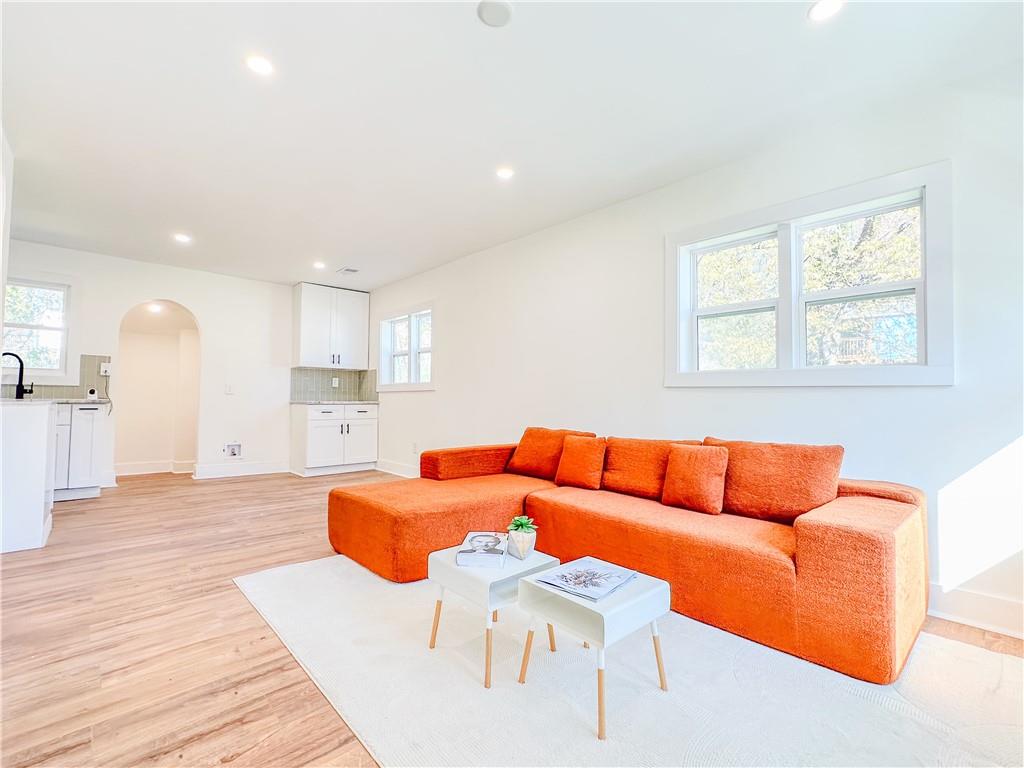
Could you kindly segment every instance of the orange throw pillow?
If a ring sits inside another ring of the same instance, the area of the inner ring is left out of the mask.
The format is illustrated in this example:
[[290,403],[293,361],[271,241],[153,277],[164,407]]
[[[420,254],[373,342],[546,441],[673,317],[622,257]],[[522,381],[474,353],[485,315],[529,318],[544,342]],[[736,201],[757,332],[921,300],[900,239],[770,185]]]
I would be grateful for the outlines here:
[[569,430],[555,430],[529,426],[525,431],[514,452],[506,468],[508,472],[551,480],[555,477],[562,451],[564,438],[568,435],[576,435],[594,437],[594,433]]
[[564,439],[563,449],[555,477],[555,483],[560,486],[572,486],[595,490],[600,488],[606,448],[606,440],[602,437],[587,437],[568,434]]
[[729,441],[706,437],[703,444],[727,447],[728,453],[723,511],[743,516],[790,524],[800,515],[837,498],[839,476],[844,450],[841,445],[809,445]]
[[729,452],[725,447],[681,444],[670,447],[668,462],[661,501],[665,505],[684,508],[717,516],[722,512]]
[[657,500],[661,498],[663,485],[670,447],[680,443],[695,445],[700,445],[700,441],[680,441],[639,439],[608,437],[607,442],[605,468],[602,476],[601,487],[607,490],[645,498]]

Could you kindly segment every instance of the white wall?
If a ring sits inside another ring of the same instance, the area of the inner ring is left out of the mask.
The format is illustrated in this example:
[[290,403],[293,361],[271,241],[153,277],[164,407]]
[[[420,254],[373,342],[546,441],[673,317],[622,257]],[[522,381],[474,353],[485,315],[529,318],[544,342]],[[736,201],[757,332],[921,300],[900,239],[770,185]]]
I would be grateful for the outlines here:
[[[6,287],[9,259],[11,219],[13,195],[14,165],[13,153],[8,143],[2,123],[0,123],[0,168],[0,196],[0,241],[0,286]],[[5,289],[0,294],[0,332],[3,326],[5,298]]]
[[116,377],[113,383],[116,402],[115,471],[117,475],[175,471],[190,472],[194,470],[197,437],[199,348],[197,331],[173,329],[162,333],[120,332]]
[[[516,439],[526,425],[565,426],[624,436],[700,438],[706,435],[779,441],[841,443],[847,447],[844,476],[896,480],[928,491],[934,611],[1017,634],[1021,631],[1022,240],[1021,109],[1019,77],[1007,86],[933,96],[898,111],[870,110],[860,122],[795,132],[792,139],[731,164],[373,291],[371,324],[425,301],[434,301],[434,363],[437,391],[381,394],[381,456],[385,467],[415,473],[418,449]],[[953,165],[958,385],[951,387],[721,389],[667,389],[663,387],[663,244],[666,233],[948,158]]]
[[[291,289],[285,286],[142,262],[23,241],[12,240],[9,275],[71,284],[69,346],[76,360],[78,354],[112,355],[114,372],[110,384],[115,403],[113,418],[118,419],[118,337],[122,317],[134,306],[157,298],[177,302],[192,312],[199,328],[201,360],[200,370],[197,478],[287,471],[289,436],[289,388],[291,317]],[[238,460],[225,459],[222,446],[229,442],[242,442],[243,456]],[[108,480],[113,474],[113,454],[109,458]]]

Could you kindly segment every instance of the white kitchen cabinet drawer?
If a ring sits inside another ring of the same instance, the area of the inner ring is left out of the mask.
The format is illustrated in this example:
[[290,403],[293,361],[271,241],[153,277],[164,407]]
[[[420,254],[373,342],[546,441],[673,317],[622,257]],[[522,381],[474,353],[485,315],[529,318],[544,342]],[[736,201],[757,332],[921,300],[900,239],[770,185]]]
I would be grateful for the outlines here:
[[310,405],[308,408],[308,418],[311,420],[318,420],[341,419],[345,418],[345,405]]
[[345,406],[345,418],[350,420],[359,419],[378,419],[378,404],[349,404]]

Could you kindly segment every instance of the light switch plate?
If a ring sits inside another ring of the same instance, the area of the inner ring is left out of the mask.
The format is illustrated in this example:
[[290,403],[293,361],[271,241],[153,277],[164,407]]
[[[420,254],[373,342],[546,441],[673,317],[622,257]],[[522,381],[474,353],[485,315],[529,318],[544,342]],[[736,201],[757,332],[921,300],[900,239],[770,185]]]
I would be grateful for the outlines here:
[[332,387],[336,389],[339,385],[339,378],[337,377],[332,377]]

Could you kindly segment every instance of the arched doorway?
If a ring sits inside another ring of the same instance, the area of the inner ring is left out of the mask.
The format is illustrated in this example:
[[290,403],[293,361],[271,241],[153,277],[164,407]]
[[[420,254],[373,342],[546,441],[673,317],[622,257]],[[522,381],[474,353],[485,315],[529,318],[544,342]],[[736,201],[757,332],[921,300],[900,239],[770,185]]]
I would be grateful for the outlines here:
[[197,457],[200,344],[198,325],[192,313],[182,305],[169,300],[152,300],[134,307],[124,315],[120,328],[118,357],[115,362],[111,393],[115,406],[115,474],[122,475],[168,472],[192,473]]

